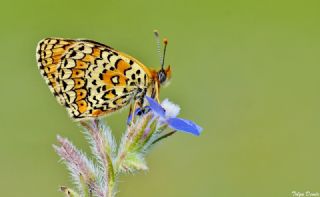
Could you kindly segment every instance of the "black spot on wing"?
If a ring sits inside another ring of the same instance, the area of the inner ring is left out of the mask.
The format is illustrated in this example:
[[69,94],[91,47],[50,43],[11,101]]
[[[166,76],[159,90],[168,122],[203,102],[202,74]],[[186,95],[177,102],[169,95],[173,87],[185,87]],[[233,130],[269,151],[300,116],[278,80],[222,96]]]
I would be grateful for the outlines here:
[[77,52],[73,50],[71,54],[70,53],[70,57],[72,57],[76,56]]
[[63,89],[65,90],[68,84],[64,81],[62,81]]
[[130,86],[135,86],[137,84],[134,82],[130,82]]
[[143,85],[146,85],[146,82],[147,76],[148,75],[144,74],[144,82],[145,84]]
[[110,62],[110,58],[114,55],[111,53],[107,56],[108,61]]
[[101,91],[101,87],[100,85],[97,89],[97,92],[100,93]]
[[82,51],[84,50],[84,46],[83,44],[80,48],[79,46],[79,50]]
[[124,70],[124,75],[126,75],[126,72],[132,69],[132,67],[130,67]]
[[108,86],[104,85],[102,87],[102,91],[106,91],[107,87]]
[[101,72],[99,75],[99,79],[102,80],[103,80],[103,74]]
[[[96,61],[102,61],[104,59],[100,58],[96,58],[95,60],[94,58],[94,65],[98,65],[98,62]],[[105,64],[105,63],[104,62],[104,64]]]
[[113,95],[117,96],[116,91],[115,89],[112,89],[111,92]]
[[110,89],[109,91],[107,91],[103,94],[102,99],[104,100],[108,100],[110,99],[106,96],[110,93]]
[[118,66],[119,62],[123,59],[120,58],[116,60],[115,64],[115,68],[118,69]]

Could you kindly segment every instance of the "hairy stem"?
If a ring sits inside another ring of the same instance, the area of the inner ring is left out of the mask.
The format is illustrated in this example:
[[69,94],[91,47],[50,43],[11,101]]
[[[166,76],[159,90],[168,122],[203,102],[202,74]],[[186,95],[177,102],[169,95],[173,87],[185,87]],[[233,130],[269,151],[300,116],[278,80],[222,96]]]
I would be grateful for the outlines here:
[[104,177],[105,183],[104,192],[107,196],[108,197],[112,197],[114,192],[115,181],[115,177],[112,159],[111,156],[111,152],[112,148],[110,143],[104,138],[102,133],[101,126],[103,124],[100,119],[96,119],[92,121],[91,120],[91,124],[87,122],[83,121],[79,123],[89,132],[90,136],[94,143],[95,148],[98,155],[98,156],[102,162],[102,166],[101,166],[104,170]]

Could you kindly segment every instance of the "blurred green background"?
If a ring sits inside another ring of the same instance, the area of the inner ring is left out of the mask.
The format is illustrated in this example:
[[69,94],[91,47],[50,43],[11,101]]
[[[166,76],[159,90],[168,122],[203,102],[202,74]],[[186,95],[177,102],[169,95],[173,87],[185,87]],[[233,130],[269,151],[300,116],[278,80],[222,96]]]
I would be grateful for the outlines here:
[[[70,120],[64,108],[58,105],[38,71],[35,56],[36,43],[44,37],[89,38],[109,45],[134,56],[149,66],[158,67],[159,62],[152,30],[159,29],[161,35],[169,38],[166,63],[173,65],[173,79],[169,87],[162,89],[161,98],[168,98],[182,106],[181,116],[195,121],[205,129],[199,138],[180,132],[155,148],[147,157],[150,172],[121,177],[118,197],[146,196],[161,197],[209,197],[213,196],[274,197],[293,196],[291,191],[304,191],[320,192],[320,104],[319,80],[320,52],[320,1],[247,1],[219,1],[201,0],[193,1],[171,0],[153,1],[143,0],[125,1],[121,0],[87,1],[76,0],[34,1],[11,0],[0,2],[0,52],[2,58],[0,80],[1,89],[0,140],[0,196],[54,197],[63,195],[57,191],[59,185],[72,185],[64,165],[58,162],[59,158],[50,146],[56,142],[55,137],[58,133],[69,138],[77,145],[87,150],[87,145],[79,127]],[[106,118],[118,138],[124,130],[127,110]]]

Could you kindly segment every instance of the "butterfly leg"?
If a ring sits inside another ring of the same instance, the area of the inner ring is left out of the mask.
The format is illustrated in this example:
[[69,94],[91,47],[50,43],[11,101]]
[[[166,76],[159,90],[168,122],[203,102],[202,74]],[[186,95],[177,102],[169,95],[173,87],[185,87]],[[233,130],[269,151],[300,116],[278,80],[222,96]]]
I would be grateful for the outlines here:
[[134,104],[131,104],[130,107],[129,113],[128,115],[127,124],[130,125],[134,122],[136,110],[137,108],[138,102],[134,102]]
[[128,125],[132,123],[132,110],[133,106],[134,105],[130,104],[129,115],[128,113],[127,123]]
[[146,93],[146,89],[144,89],[143,91],[142,89],[141,95],[137,98],[136,98],[134,103],[130,105],[130,109],[127,121],[127,124],[131,125],[130,124],[135,121],[134,120],[136,116],[140,116],[144,114],[147,112],[144,105],[144,101]]
[[160,90],[158,85],[156,83],[155,88],[155,99],[156,99],[158,103],[160,103],[159,94],[160,94]]

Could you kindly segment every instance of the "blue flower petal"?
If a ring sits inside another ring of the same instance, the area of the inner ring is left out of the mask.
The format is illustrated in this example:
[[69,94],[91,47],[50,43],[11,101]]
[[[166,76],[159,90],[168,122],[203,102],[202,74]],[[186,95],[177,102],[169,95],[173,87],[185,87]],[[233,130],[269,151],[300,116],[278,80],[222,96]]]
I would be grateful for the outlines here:
[[167,121],[168,125],[172,128],[177,130],[187,132],[197,136],[199,136],[202,130],[202,128],[193,122],[192,121],[180,118],[168,118]]
[[164,118],[165,116],[165,109],[163,108],[162,107],[159,103],[150,97],[146,96],[147,101],[148,100],[151,110],[157,114],[161,117]]

